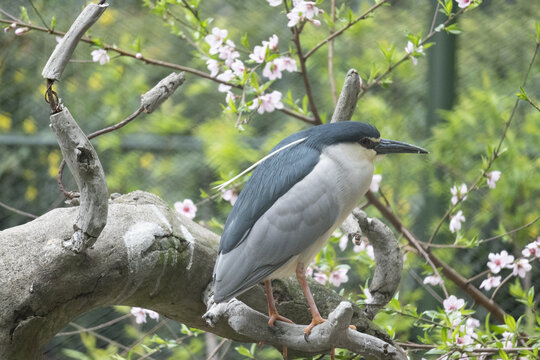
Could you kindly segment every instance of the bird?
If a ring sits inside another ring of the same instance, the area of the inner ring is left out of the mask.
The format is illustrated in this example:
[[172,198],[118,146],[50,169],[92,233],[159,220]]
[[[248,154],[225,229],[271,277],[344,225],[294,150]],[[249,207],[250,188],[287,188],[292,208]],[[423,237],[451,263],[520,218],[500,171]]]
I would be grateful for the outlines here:
[[292,134],[278,143],[255,169],[241,191],[227,218],[221,238],[213,274],[214,303],[219,304],[236,297],[259,283],[263,282],[268,304],[269,326],[274,327],[275,321],[294,322],[278,313],[273,297],[271,280],[295,275],[304,293],[312,315],[312,322],[303,330],[307,339],[313,327],[325,321],[319,313],[306,280],[306,268],[324,246],[336,227],[340,226],[369,189],[373,177],[375,160],[391,153],[428,153],[425,149],[399,141],[383,139],[375,126],[357,121],[344,121],[315,126]]

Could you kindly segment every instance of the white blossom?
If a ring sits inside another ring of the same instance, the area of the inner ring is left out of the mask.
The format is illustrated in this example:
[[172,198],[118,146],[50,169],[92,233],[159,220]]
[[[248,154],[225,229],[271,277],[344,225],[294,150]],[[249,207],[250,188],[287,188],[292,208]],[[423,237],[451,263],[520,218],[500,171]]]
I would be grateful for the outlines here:
[[443,303],[444,308],[447,313],[454,311],[457,311],[464,307],[465,303],[463,299],[458,299],[456,296],[452,295],[451,296],[444,300]]
[[98,50],[93,50],[91,53],[93,63],[94,62],[99,62],[101,66],[109,62],[110,60],[106,50],[102,49],[96,49]]
[[514,276],[518,275],[519,277],[523,278],[527,275],[525,274],[530,271],[532,267],[529,263],[529,260],[525,259],[519,259],[514,263],[513,268],[513,274]]
[[486,174],[487,182],[488,187],[492,189],[496,187],[496,183],[499,179],[501,175],[501,172],[499,171],[493,171]]
[[183,214],[190,219],[192,219],[196,216],[197,208],[196,206],[191,199],[184,199],[184,201],[180,202],[175,202],[174,205],[175,210],[180,213]]
[[453,233],[461,229],[461,223],[466,221],[465,217],[463,215],[461,210],[459,210],[453,217],[452,215],[449,226],[451,232]]
[[370,186],[370,191],[374,192],[378,192],[379,191],[379,187],[382,179],[382,175],[380,174],[374,174]]
[[502,268],[512,268],[512,264],[514,261],[514,256],[508,254],[507,250],[504,250],[497,254],[491,253],[488,256],[490,261],[486,264],[493,274],[499,273]]
[[485,290],[487,291],[492,290],[490,289],[495,288],[500,285],[501,281],[501,276],[489,276],[481,283],[480,288],[486,289]]

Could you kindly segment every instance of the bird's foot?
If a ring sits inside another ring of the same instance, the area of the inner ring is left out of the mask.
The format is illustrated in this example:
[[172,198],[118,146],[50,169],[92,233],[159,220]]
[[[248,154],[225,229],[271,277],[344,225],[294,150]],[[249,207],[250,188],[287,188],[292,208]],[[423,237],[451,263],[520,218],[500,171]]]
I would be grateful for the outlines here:
[[327,320],[321,317],[322,316],[312,317],[312,321],[304,331],[304,338],[306,341],[307,343],[309,335],[313,327],[322,323],[326,321]]
[[283,345],[283,353],[282,351],[283,359],[286,360],[287,360],[288,355],[287,352],[287,346],[285,345]]
[[268,325],[271,327],[273,327],[276,320],[278,320],[292,324],[294,324],[295,323],[291,320],[283,316],[276,312],[272,312],[269,314],[269,318]]

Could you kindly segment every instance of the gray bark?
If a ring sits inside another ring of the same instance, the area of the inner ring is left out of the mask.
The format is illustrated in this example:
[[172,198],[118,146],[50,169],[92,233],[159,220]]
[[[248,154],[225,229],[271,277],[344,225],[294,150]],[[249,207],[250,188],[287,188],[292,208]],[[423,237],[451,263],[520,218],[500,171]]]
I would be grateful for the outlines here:
[[96,151],[82,130],[73,118],[67,108],[61,105],[62,109],[60,112],[50,115],[51,125],[61,149],[64,158],[77,184],[80,194],[80,208],[73,228],[74,232],[70,238],[63,243],[65,247],[75,252],[81,252],[92,246],[106,225],[108,205],[108,190],[104,172]]
[[[201,318],[206,309],[203,299],[205,290],[210,282],[219,239],[217,235],[172,210],[157,196],[139,191],[121,196],[110,202],[108,220],[97,242],[84,253],[77,254],[65,249],[61,244],[73,234],[72,225],[79,211],[77,207],[56,209],[29,223],[0,232],[0,359],[40,359],[44,344],[78,315],[97,307],[111,305],[128,305],[152,309],[169,318],[237,341],[258,342],[258,335],[242,330],[242,326],[231,327],[230,321],[217,321],[212,328]],[[273,282],[279,312],[299,324],[309,324],[310,313],[301,290],[293,278]],[[352,350],[361,351],[361,346],[369,346],[371,352],[389,349],[393,345],[387,335],[372,324],[355,305],[345,312],[352,311],[352,319],[345,321],[354,324],[358,330],[381,340],[364,342],[360,338]],[[326,317],[343,299],[333,291],[312,282],[311,287],[322,315]],[[239,297],[248,307],[265,314],[266,302],[262,286],[258,286]],[[305,354],[314,353],[304,346],[290,346],[290,353]],[[327,340],[324,346],[313,348],[316,353],[331,345],[344,346],[337,340]],[[252,325],[263,329],[267,324],[267,317],[259,313],[257,323]],[[282,339],[264,337],[265,342],[278,345]],[[346,337],[356,339],[356,335],[346,332]]]
[[68,31],[52,53],[42,72],[42,76],[47,79],[59,81],[65,68],[67,65],[79,41],[85,33],[100,17],[107,8],[109,4],[100,5],[91,3],[90,2],[76,19]]
[[358,73],[355,69],[350,69],[347,74],[343,87],[334,112],[332,117],[331,122],[332,123],[340,121],[347,121],[352,119],[352,116],[355,110],[358,99],[358,94],[360,93],[361,85],[361,80]]

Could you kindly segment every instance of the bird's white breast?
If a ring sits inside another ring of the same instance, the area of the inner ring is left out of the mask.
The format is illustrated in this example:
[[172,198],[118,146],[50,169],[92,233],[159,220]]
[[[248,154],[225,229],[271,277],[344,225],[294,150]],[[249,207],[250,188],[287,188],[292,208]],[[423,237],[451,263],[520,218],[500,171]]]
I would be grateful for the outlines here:
[[[313,188],[323,186],[326,192],[336,199],[340,206],[339,213],[333,227],[317,239],[313,239],[313,243],[300,254],[294,257],[272,274],[269,278],[277,278],[294,274],[297,263],[302,262],[307,266],[319,251],[323,248],[333,231],[344,221],[368,190],[372,180],[374,168],[373,163],[376,155],[375,151],[366,149],[358,144],[349,143],[329,146],[323,150],[319,161],[312,171],[296,186],[303,189],[290,189],[294,191],[308,191]],[[328,216],[336,216],[336,214],[328,214]]]

